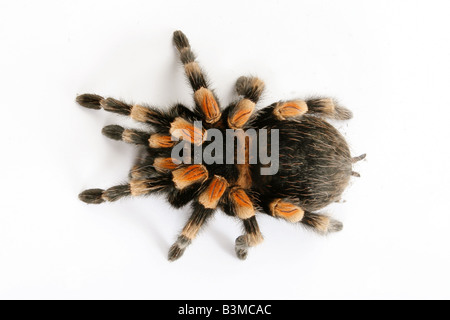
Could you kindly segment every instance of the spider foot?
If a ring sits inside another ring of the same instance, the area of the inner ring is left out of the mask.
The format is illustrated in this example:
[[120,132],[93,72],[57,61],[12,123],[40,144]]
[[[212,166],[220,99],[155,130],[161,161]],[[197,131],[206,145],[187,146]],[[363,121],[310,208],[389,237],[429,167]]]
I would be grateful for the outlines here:
[[338,232],[343,230],[343,223],[339,221],[334,219],[330,219],[328,226],[327,233],[333,233]]
[[248,253],[248,249],[249,247],[246,240],[245,236],[241,236],[237,238],[235,242],[235,250],[236,254],[239,259],[244,260],[247,258]]
[[90,204],[99,204],[104,202],[105,201],[102,196],[103,196],[104,190],[102,189],[88,189],[79,194],[79,199],[84,202]]
[[187,247],[191,242],[191,240],[184,236],[179,236],[176,242],[173,244],[169,250],[168,256],[168,260],[172,262],[177,260],[183,255],[185,250]]
[[103,97],[95,94],[84,94],[77,96],[76,101],[77,103],[86,108],[98,110],[99,109],[101,109],[100,101],[103,100]]

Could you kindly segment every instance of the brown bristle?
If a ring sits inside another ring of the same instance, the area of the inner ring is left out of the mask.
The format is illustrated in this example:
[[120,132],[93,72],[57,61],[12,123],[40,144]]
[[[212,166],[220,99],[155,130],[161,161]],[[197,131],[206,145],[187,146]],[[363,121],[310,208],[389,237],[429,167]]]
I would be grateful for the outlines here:
[[290,118],[298,117],[304,114],[308,111],[308,107],[305,101],[299,100],[297,101],[290,101],[282,103],[279,104],[274,110],[274,114],[278,119],[283,120]]
[[247,194],[243,189],[239,188],[235,188],[231,191],[229,196],[235,212],[238,217],[242,219],[247,219],[255,215],[255,211],[252,202]]
[[173,177],[173,181],[177,189],[183,189],[193,184],[198,183],[205,181],[208,177],[208,172],[206,168],[202,165],[193,165],[177,169],[172,172]]
[[206,138],[206,132],[200,128],[198,128],[188,121],[178,116],[171,124],[170,131],[171,135],[177,138],[182,139],[194,144],[199,145],[203,143]]
[[213,209],[216,208],[218,203],[228,186],[226,179],[220,176],[214,176],[213,180],[210,183],[208,187],[199,197],[199,201],[205,208],[209,208]]
[[194,93],[194,97],[196,102],[200,107],[202,111],[205,116],[205,121],[209,123],[216,123],[220,119],[221,115],[220,109],[216,100],[211,90],[205,88],[201,88]]

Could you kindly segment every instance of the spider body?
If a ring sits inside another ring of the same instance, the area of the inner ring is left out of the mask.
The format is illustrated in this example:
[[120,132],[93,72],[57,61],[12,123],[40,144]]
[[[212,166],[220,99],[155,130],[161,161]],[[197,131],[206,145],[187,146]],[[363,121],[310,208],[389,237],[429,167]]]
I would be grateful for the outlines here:
[[[105,189],[88,189],[78,196],[84,202],[97,204],[107,201],[114,201],[126,196],[139,196],[161,193],[165,194],[170,204],[177,208],[192,204],[193,213],[169,251],[169,260],[176,260],[181,256],[203,226],[218,209],[241,220],[244,228],[244,234],[236,239],[235,249],[238,257],[245,260],[249,248],[264,241],[256,220],[256,213],[260,212],[295,223],[299,223],[323,235],[343,229],[340,222],[315,212],[340,198],[352,175],[357,176],[352,170],[352,164],[365,156],[352,158],[347,143],[340,133],[323,118],[346,120],[351,118],[351,112],[337,104],[333,99],[323,98],[304,100],[280,101],[257,111],[255,107],[264,89],[264,83],[256,77],[240,77],[236,83],[236,91],[241,99],[221,109],[218,99],[210,88],[185,35],[178,30],[174,34],[174,43],[178,50],[188,79],[194,92],[195,109],[191,110],[180,103],[166,111],[146,105],[130,104],[111,98],[106,98],[93,94],[84,94],[77,97],[77,102],[82,106],[93,109],[101,109],[130,117],[149,126],[147,131],[128,129],[115,125],[104,127],[103,132],[107,137],[139,145],[142,151],[130,173],[129,183]],[[276,170],[269,174],[262,174],[273,165],[256,157],[251,151],[251,144],[261,139],[257,136],[244,133],[265,130],[267,145],[258,142],[258,150],[274,155],[275,145],[278,157]],[[231,137],[233,144],[229,147],[229,140],[212,139],[213,130],[224,138],[229,132],[240,133]],[[210,154],[211,158],[201,158],[206,154]],[[232,161],[225,160],[231,154]],[[182,149],[183,156],[178,157]]]

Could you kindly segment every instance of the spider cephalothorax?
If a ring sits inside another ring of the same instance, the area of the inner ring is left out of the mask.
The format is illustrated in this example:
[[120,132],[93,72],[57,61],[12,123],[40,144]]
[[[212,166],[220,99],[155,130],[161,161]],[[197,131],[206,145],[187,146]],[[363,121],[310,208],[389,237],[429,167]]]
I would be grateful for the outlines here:
[[[341,223],[326,216],[314,212],[339,199],[352,175],[357,176],[352,170],[352,164],[365,156],[352,158],[348,146],[341,134],[322,118],[345,120],[352,118],[352,113],[329,98],[317,98],[306,100],[281,101],[259,110],[254,109],[264,89],[264,83],[256,77],[240,77],[236,83],[236,91],[241,99],[222,109],[214,93],[210,88],[185,35],[177,30],[173,38],[192,89],[196,108],[192,110],[179,103],[167,111],[144,105],[130,104],[111,98],[106,98],[93,94],[84,94],[77,97],[77,102],[87,108],[104,110],[128,116],[149,126],[149,131],[140,131],[115,125],[104,127],[103,132],[107,137],[141,146],[142,151],[130,173],[129,183],[112,187],[108,189],[89,189],[78,195],[83,202],[97,204],[107,201],[114,201],[126,196],[142,196],[162,192],[176,209],[192,202],[193,213],[169,251],[169,260],[177,260],[196,236],[201,228],[217,209],[241,220],[244,227],[244,234],[236,239],[235,249],[238,257],[245,260],[249,248],[258,244],[263,240],[255,215],[259,212],[294,223],[299,223],[322,234],[339,231],[343,228]],[[278,163],[272,174],[263,173],[269,164],[253,157],[249,145],[257,138],[246,135],[236,137],[242,143],[232,147],[232,156],[237,155],[233,163],[220,158],[227,154],[226,141],[212,152],[215,162],[205,160],[195,161],[198,151],[205,152],[211,147],[211,139],[208,135],[213,129],[224,134],[232,129],[240,132],[261,130],[266,133],[267,145],[258,144],[267,154],[276,143],[277,159],[270,159]],[[181,157],[176,156],[181,145],[183,150],[188,146],[193,146]],[[244,159],[238,160],[239,148],[244,148]]]

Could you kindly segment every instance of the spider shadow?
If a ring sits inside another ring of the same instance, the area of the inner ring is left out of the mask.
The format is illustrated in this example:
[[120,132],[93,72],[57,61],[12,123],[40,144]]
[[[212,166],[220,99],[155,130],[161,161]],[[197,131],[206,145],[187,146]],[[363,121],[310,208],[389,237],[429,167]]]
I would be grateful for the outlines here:
[[154,222],[149,215],[153,212],[151,212],[142,210],[142,208],[137,208],[135,207],[132,211],[136,214],[129,215],[130,221],[138,226],[143,229],[147,237],[151,238],[150,239],[149,243],[157,245],[159,251],[161,252],[162,256],[166,256],[170,246],[170,244],[164,236],[160,229],[152,222]]
[[210,226],[210,230],[213,237],[216,241],[222,250],[227,253],[234,257],[235,257],[234,242],[233,240],[230,241],[228,234],[224,233],[222,230],[217,228],[213,226]]

